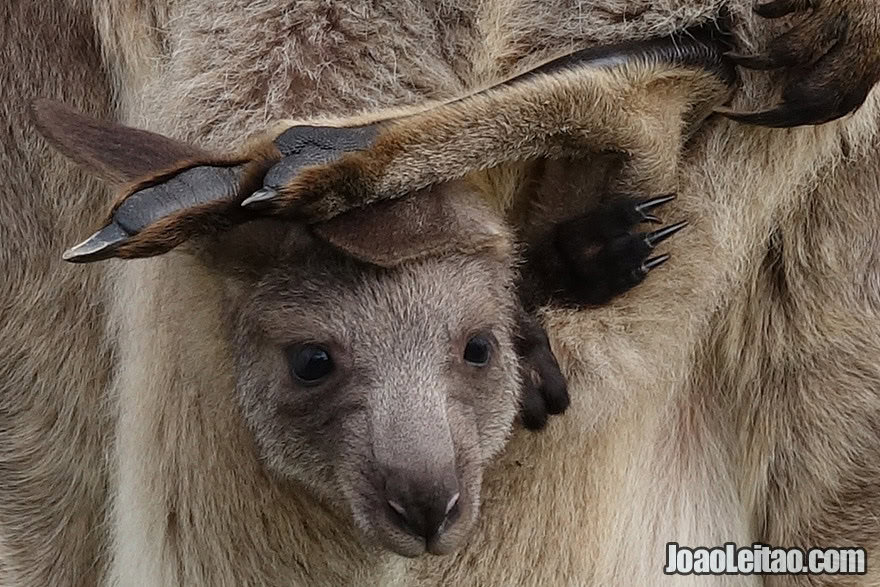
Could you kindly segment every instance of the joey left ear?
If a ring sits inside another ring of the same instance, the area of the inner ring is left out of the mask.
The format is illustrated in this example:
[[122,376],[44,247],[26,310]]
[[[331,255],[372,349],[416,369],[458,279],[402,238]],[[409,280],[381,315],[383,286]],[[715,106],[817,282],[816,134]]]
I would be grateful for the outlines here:
[[479,194],[464,181],[454,181],[429,187],[397,200],[385,200],[366,207],[349,211],[330,220],[312,225],[313,232],[316,236],[361,261],[384,267],[390,267],[420,258],[452,253],[474,254],[487,253],[502,260],[513,254],[513,239],[505,224],[480,198]]
[[122,186],[162,170],[180,166],[182,162],[206,159],[210,155],[197,147],[151,132],[93,118],[57,101],[46,99],[37,99],[32,104],[32,113],[34,124],[41,135],[63,154],[85,170],[114,186]]
[[137,258],[163,254],[194,236],[221,231],[254,215],[239,206],[239,194],[248,194],[258,187],[266,169],[281,156],[274,144],[266,141],[254,142],[238,156],[219,156],[159,134],[92,118],[55,101],[39,100],[32,106],[37,129],[60,151],[84,168],[110,184],[123,189],[101,229],[83,242],[65,252],[62,258],[72,262],[89,262],[112,258]]

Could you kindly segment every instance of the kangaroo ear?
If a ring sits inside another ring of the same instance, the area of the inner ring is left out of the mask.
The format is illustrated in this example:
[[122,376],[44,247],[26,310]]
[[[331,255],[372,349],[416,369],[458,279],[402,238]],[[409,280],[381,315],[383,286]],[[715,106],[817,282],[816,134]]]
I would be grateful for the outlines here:
[[61,103],[46,99],[38,99],[33,103],[32,110],[37,129],[57,149],[82,167],[112,184],[123,185],[165,169],[180,165],[182,161],[204,159],[209,155],[202,150],[158,134],[91,118]]
[[381,201],[361,209],[353,210],[311,227],[316,236],[359,260],[383,267],[389,267],[420,258],[453,253],[473,254],[478,253],[489,254],[500,259],[508,258],[513,252],[513,238],[503,221],[482,202],[478,193],[463,181],[455,181],[429,187],[401,199]]
[[[398,198],[429,185],[464,178],[472,173],[542,159],[556,159],[614,152],[626,154],[626,165],[620,181],[628,190],[656,188],[658,170],[676,169],[683,134],[691,131],[731,94],[735,78],[731,64],[723,60],[720,39],[715,39],[713,25],[702,30],[690,31],[673,37],[580,50],[557,58],[503,82],[409,115],[386,118],[375,124],[333,129],[333,137],[320,159],[303,157],[299,151],[285,157],[265,175],[264,187],[243,201],[241,205],[308,222],[319,222],[352,209],[386,199]],[[306,131],[295,127],[289,131],[295,136]]]
[[37,128],[62,153],[109,183],[121,189],[121,193],[102,227],[85,241],[65,252],[64,259],[74,262],[90,262],[114,257],[137,258],[162,254],[195,236],[214,233],[253,216],[238,205],[238,194],[252,192],[268,166],[280,156],[272,142],[263,141],[251,143],[241,156],[220,156],[158,134],[91,118],[57,102],[39,99],[32,105]]

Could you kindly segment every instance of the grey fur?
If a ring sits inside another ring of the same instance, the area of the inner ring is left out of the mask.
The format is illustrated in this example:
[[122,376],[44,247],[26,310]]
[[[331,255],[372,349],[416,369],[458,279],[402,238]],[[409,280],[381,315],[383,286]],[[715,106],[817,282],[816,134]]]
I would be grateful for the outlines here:
[[[460,554],[405,563],[362,548],[345,519],[260,465],[233,395],[235,355],[215,342],[228,334],[221,277],[190,256],[178,255],[110,266],[71,267],[58,256],[111,202],[100,187],[49,150],[30,125],[26,104],[39,95],[62,99],[89,113],[222,148],[280,116],[335,116],[454,97],[533,64],[574,43],[593,44],[669,33],[702,21],[730,5],[741,50],[755,53],[786,27],[755,20],[750,1],[639,0],[395,3],[302,1],[295,4],[214,1],[131,3],[70,1],[48,3],[0,2],[0,73],[9,123],[0,128],[2,156],[0,322],[0,583],[16,585],[80,584],[527,584],[661,584],[687,581],[660,575],[664,542],[714,545],[730,540],[806,546],[851,542],[864,544],[877,557],[876,492],[877,338],[877,94],[851,118],[817,128],[775,132],[715,122],[695,137],[675,168],[657,171],[651,182],[679,187],[673,212],[692,221],[660,278],[603,310],[548,313],[554,344],[572,381],[574,404],[570,414],[538,441],[516,436],[484,478],[481,522]],[[779,77],[747,73],[733,108],[749,112],[773,104]],[[875,1],[850,0],[825,4],[858,15],[875,30]],[[769,585],[841,584],[840,577],[767,577]],[[499,181],[491,186],[504,210],[515,200]],[[756,577],[712,577],[714,584],[758,584]],[[869,565],[869,576],[852,578],[852,584],[876,584],[878,567]]]

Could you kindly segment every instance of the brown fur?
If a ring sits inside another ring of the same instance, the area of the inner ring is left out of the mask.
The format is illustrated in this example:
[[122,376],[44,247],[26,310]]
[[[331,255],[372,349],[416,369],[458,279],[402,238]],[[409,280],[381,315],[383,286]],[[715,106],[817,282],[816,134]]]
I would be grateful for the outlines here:
[[[93,169],[95,174],[113,184],[122,185],[155,173],[156,169],[172,168],[187,160],[202,160],[209,158],[209,154],[195,147],[153,133],[116,124],[103,124],[63,104],[39,98],[34,103],[33,110],[35,125],[40,132],[53,146],[86,169]],[[115,157],[110,161],[93,157],[94,145],[105,145],[118,140],[121,147],[107,151]]]
[[[877,529],[858,522],[859,507],[876,512],[876,435],[868,432],[879,408],[874,375],[877,268],[870,260],[876,247],[876,94],[852,117],[818,128],[774,132],[717,122],[697,135],[679,162],[676,213],[692,220],[662,278],[651,281],[607,309],[548,313],[554,343],[572,381],[574,405],[569,415],[539,438],[516,436],[486,479],[480,526],[460,555],[408,562],[365,554],[349,536],[344,522],[294,489],[265,476],[228,392],[233,387],[230,357],[215,345],[224,306],[216,275],[182,255],[105,267],[69,268],[58,256],[111,201],[36,139],[26,117],[28,100],[43,94],[102,117],[112,109],[120,120],[219,150],[277,117],[334,116],[461,95],[569,45],[669,33],[716,14],[721,1],[508,2],[472,4],[298,3],[293,13],[273,4],[222,3],[52,5],[50,19],[31,3],[2,3],[0,44],[5,62],[4,105],[15,124],[4,126],[3,241],[2,351],[0,584],[39,585],[100,581],[105,567],[122,584],[276,583],[537,584],[659,584],[686,580],[661,576],[665,541],[711,545],[729,541],[828,545],[841,538],[877,553]],[[774,35],[773,26],[753,21],[750,2],[731,2],[742,50],[763,47]],[[774,103],[768,76],[747,73],[735,108],[745,111]],[[513,169],[484,181],[508,198],[522,177]],[[234,487],[234,500],[195,509],[196,498]],[[770,584],[840,584],[839,578],[768,578]],[[875,16],[875,5],[854,0],[836,5]],[[719,577],[702,582],[756,584],[756,577]],[[114,504],[106,535],[98,529],[109,499]],[[858,584],[877,584],[877,567],[870,565]],[[110,360],[120,367],[108,388]],[[313,524],[292,524],[306,510]]]
[[[4,2],[0,8],[0,57],[6,65],[0,69],[3,98],[0,108],[0,156],[5,180],[0,185],[0,216],[3,225],[0,252],[0,339],[2,343],[0,366],[0,515],[0,584],[9,585],[100,583],[107,574],[111,537],[105,532],[114,464],[104,457],[113,446],[114,409],[106,393],[116,350],[106,334],[107,283],[100,268],[77,271],[56,254],[63,242],[81,237],[82,222],[104,212],[108,203],[99,183],[84,176],[38,136],[27,115],[29,102],[39,95],[64,95],[71,106],[101,118],[111,115],[110,74],[100,58],[100,40],[86,11],[62,2],[50,6],[26,2]],[[37,345],[34,341],[50,341],[63,328],[64,342]]]

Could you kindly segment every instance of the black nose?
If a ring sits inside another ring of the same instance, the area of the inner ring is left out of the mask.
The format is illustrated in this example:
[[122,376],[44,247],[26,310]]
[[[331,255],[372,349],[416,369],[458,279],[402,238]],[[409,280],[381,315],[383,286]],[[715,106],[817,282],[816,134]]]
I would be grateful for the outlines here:
[[443,530],[443,526],[454,521],[458,514],[459,488],[454,473],[442,475],[417,475],[410,472],[390,471],[385,475],[385,495],[391,518],[397,526],[407,532],[429,540]]

